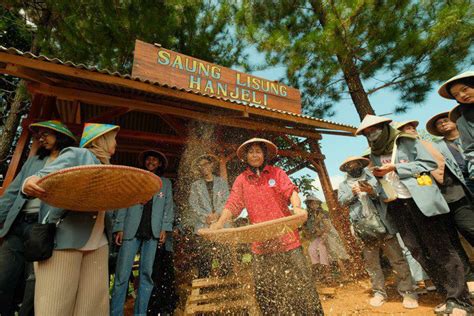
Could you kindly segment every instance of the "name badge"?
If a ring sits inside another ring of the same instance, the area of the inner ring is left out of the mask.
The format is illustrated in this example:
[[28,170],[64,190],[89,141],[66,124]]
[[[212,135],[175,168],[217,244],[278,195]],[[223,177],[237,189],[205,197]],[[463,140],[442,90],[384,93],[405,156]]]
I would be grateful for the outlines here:
[[275,187],[276,185],[276,180],[274,179],[270,179],[268,182],[269,187]]

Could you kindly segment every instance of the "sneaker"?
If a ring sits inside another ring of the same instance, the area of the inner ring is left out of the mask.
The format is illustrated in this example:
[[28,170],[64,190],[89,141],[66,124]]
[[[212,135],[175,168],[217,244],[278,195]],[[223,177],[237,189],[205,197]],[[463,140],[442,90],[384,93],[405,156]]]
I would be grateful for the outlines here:
[[369,300],[369,304],[374,307],[378,307],[382,306],[385,302],[385,297],[382,295],[378,293],[375,293],[373,297]]
[[448,299],[446,303],[438,304],[440,305],[436,306],[434,310],[435,314],[440,315],[449,315],[453,316],[455,315],[459,316],[470,315],[472,314],[473,310],[472,306],[468,303],[459,303],[455,300]]
[[404,295],[402,304],[404,308],[409,309],[414,309],[419,307],[417,299],[410,295]]
[[474,281],[470,281],[466,283],[468,284],[467,285],[470,296],[472,299],[474,296]]

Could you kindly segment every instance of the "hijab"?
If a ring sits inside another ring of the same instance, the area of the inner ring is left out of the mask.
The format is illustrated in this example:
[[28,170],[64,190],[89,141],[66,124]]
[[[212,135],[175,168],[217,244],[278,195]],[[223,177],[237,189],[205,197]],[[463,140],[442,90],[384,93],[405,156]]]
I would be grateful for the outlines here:
[[110,164],[110,160],[111,156],[110,151],[115,141],[115,138],[117,134],[117,131],[111,131],[95,139],[91,143],[87,148],[89,150],[97,157],[102,164]]

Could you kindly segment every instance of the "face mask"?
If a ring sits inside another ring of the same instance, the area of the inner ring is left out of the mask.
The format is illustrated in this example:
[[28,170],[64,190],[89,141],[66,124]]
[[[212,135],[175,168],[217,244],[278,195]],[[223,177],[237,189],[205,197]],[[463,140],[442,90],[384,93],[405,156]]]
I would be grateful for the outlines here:
[[352,169],[347,171],[350,176],[354,178],[358,178],[362,175],[363,169],[361,168],[355,168],[357,169]]
[[382,129],[378,129],[374,131],[373,132],[366,136],[369,142],[372,142],[378,139],[381,135],[383,131]]

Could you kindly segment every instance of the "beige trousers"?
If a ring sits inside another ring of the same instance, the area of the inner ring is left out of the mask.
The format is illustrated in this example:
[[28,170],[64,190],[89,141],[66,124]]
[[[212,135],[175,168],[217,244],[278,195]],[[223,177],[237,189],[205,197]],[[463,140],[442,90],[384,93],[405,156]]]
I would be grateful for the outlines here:
[[36,284],[35,287],[35,315],[40,316],[64,316],[68,315],[79,316],[88,316],[92,315],[103,316],[109,316],[109,290],[108,267],[108,244],[98,249],[91,251],[65,250],[54,250],[51,258],[41,262],[35,263]]

